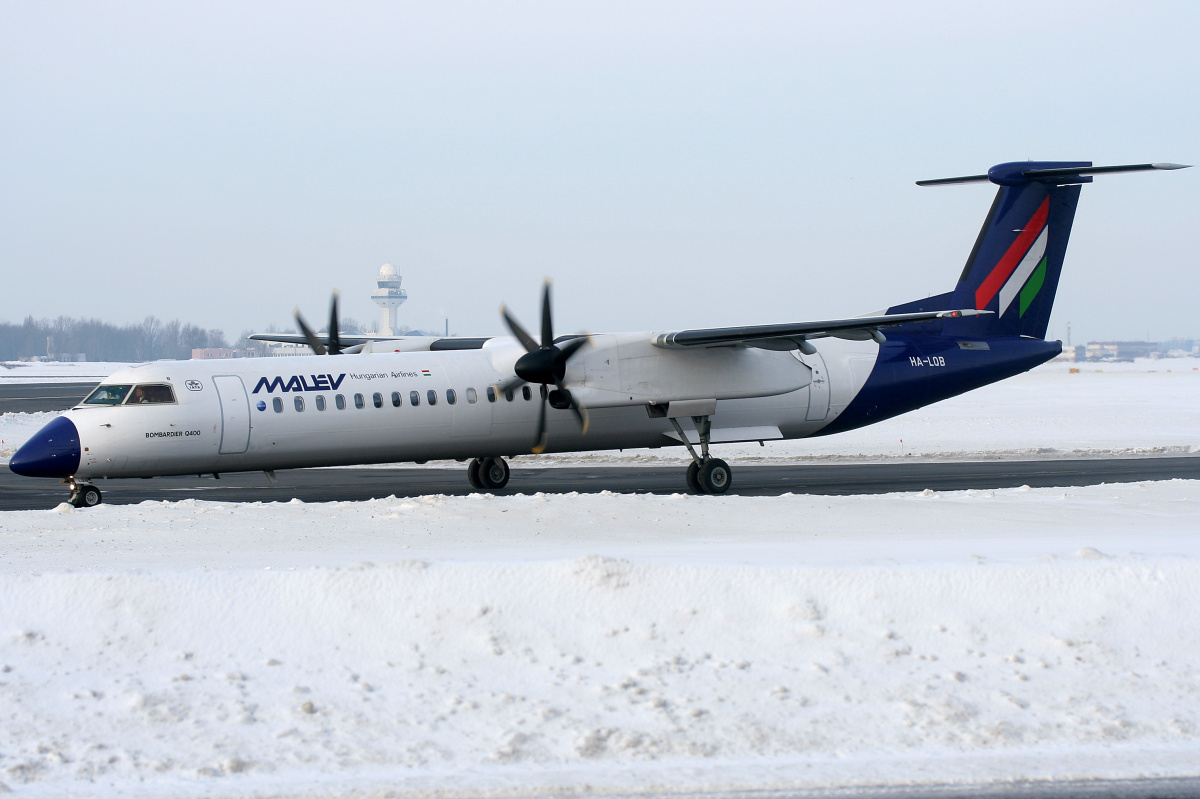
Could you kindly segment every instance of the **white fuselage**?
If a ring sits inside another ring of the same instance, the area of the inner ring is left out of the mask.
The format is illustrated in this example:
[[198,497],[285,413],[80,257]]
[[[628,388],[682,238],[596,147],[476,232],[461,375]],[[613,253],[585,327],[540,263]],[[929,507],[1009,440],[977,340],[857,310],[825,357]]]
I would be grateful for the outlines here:
[[[158,362],[127,368],[107,378],[103,385],[169,384],[176,400],[165,404],[81,405],[65,412],[78,429],[82,453],[76,478],[155,476],[527,454],[535,442],[541,386],[516,386],[510,398],[489,388],[511,379],[513,362],[524,352],[513,339],[497,338],[478,349],[207,361]],[[832,422],[854,397],[875,364],[876,343],[825,339],[814,356],[745,348],[715,348],[685,352],[655,348],[645,333],[599,336],[571,362],[565,382],[589,410],[590,426],[584,435],[571,411],[548,408],[548,453],[681,445],[671,419],[651,416],[646,407],[690,400],[717,400],[712,419],[712,443],[806,437]],[[677,419],[693,443],[697,439],[690,418]]]

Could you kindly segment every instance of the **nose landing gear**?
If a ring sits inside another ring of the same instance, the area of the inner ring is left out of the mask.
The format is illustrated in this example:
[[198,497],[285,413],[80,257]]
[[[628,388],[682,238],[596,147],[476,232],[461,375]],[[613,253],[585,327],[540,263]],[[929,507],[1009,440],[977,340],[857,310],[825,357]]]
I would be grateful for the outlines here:
[[510,470],[508,465],[503,458],[497,457],[474,458],[468,466],[468,478],[472,487],[481,490],[496,490],[504,488],[509,480]]
[[93,507],[102,503],[102,495],[99,489],[92,485],[86,483],[76,482],[73,478],[68,481],[71,492],[67,502],[76,508]]

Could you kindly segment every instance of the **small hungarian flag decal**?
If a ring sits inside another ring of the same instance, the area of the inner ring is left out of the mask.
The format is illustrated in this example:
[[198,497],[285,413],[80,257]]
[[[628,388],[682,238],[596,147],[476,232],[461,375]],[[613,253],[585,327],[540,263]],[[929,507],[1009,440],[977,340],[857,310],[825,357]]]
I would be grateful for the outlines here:
[[432,376],[431,372],[426,369],[424,369],[420,371],[422,371],[422,375],[425,376]]

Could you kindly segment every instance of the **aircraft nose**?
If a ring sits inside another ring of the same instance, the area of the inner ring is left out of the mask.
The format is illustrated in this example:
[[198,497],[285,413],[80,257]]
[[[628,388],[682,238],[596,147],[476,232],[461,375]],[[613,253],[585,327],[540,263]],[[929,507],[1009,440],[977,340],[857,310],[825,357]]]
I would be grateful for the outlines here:
[[78,430],[72,421],[65,417],[58,417],[51,421],[23,445],[10,459],[9,469],[16,474],[33,477],[70,477],[78,470],[81,456]]

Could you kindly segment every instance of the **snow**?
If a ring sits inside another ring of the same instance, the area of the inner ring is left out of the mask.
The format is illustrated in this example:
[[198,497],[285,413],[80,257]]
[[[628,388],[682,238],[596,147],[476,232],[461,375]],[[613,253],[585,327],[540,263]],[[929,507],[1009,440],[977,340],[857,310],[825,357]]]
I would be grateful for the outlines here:
[[0,534],[0,692],[3,780],[45,791],[201,795],[445,787],[534,791],[585,784],[616,789],[659,783],[698,789],[1044,776],[1187,774],[1200,748],[1200,618],[1194,607],[1200,584],[1200,481],[1077,488],[898,494],[868,497],[440,496],[355,503],[236,505],[194,501],[4,513]]
[[47,411],[30,413],[0,413],[0,462],[6,463],[20,446],[52,419],[60,414],[56,411]]
[[[445,791],[522,796],[567,791],[737,790],[934,782],[978,783],[1024,779],[1194,775],[1200,751],[1200,480],[1066,488],[767,498],[595,494],[395,498],[349,503],[227,504],[192,500],[0,513],[0,787],[47,796],[308,796]],[[956,416],[941,406],[925,415],[926,454],[1017,452],[1042,433],[1084,451],[1192,451],[1198,445],[1197,375],[1172,363],[1073,374],[1052,365],[970,397]],[[888,456],[884,435],[848,448],[862,457]]]

